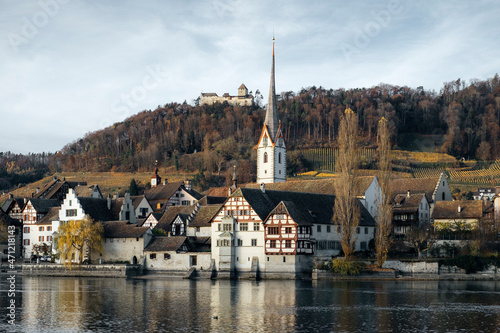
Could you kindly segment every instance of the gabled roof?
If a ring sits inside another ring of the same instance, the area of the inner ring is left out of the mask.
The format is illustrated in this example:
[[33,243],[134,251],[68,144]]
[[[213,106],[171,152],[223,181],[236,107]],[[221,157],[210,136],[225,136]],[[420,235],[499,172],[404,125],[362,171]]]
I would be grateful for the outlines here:
[[78,200],[81,205],[83,209],[85,214],[88,214],[95,222],[99,221],[103,222],[110,221],[114,220],[113,215],[107,206],[107,200],[105,199],[94,198],[82,197],[78,197]]
[[155,227],[155,228],[160,229],[162,229],[166,231],[171,231],[171,226],[178,214],[191,214],[195,208],[195,206],[191,205],[189,206],[175,206],[169,207],[160,219],[158,223]]
[[83,185],[78,185],[74,187],[74,190],[77,196],[80,197],[90,197],[94,190],[97,189],[98,193],[99,193],[101,198],[103,197],[99,187],[98,185],[89,185],[91,186]]
[[406,194],[409,190],[411,194],[412,193],[425,193],[427,200],[431,202],[439,179],[435,178],[401,178],[397,179],[391,179],[390,184],[391,196],[395,196],[397,194]]
[[40,220],[35,224],[49,224],[53,221],[59,220],[59,216],[60,206],[56,206],[58,207],[51,207],[46,215]]
[[21,211],[24,207],[25,203],[24,198],[18,197],[20,198],[10,198],[3,204],[2,209],[4,212],[9,213],[10,211],[14,206],[17,203]]
[[431,217],[434,219],[448,219],[452,220],[471,219],[479,219],[483,217],[483,202],[480,200],[471,200],[469,201],[439,201],[435,203],[434,209]]
[[199,204],[202,205],[214,205],[223,204],[227,199],[227,195],[226,197],[222,196],[205,196],[199,200],[198,201]]
[[172,197],[179,188],[183,185],[182,181],[178,182],[175,182],[163,184],[160,184],[145,191],[146,198],[150,201],[164,200],[166,201]]
[[5,226],[15,226],[22,227],[23,223],[19,221],[10,217],[10,216],[1,209],[0,210],[0,224],[2,224]]
[[318,223],[331,223],[335,198],[336,196],[311,193],[280,191],[266,190],[265,193],[258,189],[239,188],[232,196],[243,196],[263,221],[265,221],[272,210],[282,201],[289,201],[289,207],[294,204],[293,210],[299,210],[301,214],[309,215],[313,222]]
[[112,221],[103,223],[104,233],[104,238],[136,238],[141,237],[150,229],[147,227],[140,227],[135,224],[132,224],[127,221]]
[[217,197],[226,198],[228,197],[229,189],[231,187],[212,187],[205,191],[206,196],[209,197]]
[[171,251],[175,251],[180,250],[181,246],[185,245],[189,248],[187,241],[187,237],[183,236],[172,236],[170,237],[163,236],[159,237],[155,237],[144,250],[146,252],[156,252]]
[[49,211],[51,207],[58,207],[60,206],[60,202],[56,199],[46,199],[34,198],[30,198],[29,201],[32,205],[35,210],[40,214],[47,214]]
[[[275,183],[269,183],[265,185],[267,190],[285,191],[298,192],[313,193],[331,195],[335,195],[335,186],[336,178],[332,178],[330,179],[299,180],[298,180]],[[375,176],[361,176],[356,178],[356,196],[363,196],[370,185],[374,180]],[[247,188],[253,188],[257,189],[260,188],[260,184],[252,183],[245,186]]]
[[136,196],[132,196],[130,197],[132,201],[135,210],[136,209],[137,209],[141,202],[146,198],[145,195],[140,195]]
[[239,87],[238,89],[247,89],[247,87],[242,83]]
[[413,212],[418,211],[420,203],[424,197],[426,197],[425,193],[420,193],[412,194],[411,192],[409,197],[407,194],[398,194],[394,197],[393,202],[393,212],[396,213]]
[[278,213],[282,211],[283,210],[285,210],[296,223],[300,225],[310,225],[314,222],[312,217],[311,214],[305,214],[301,211],[298,208],[292,201],[282,201],[281,203],[276,206],[270,214]]
[[218,204],[220,205],[200,206],[193,220],[189,223],[188,227],[210,227],[210,222],[212,218],[216,215],[222,206],[222,204]]

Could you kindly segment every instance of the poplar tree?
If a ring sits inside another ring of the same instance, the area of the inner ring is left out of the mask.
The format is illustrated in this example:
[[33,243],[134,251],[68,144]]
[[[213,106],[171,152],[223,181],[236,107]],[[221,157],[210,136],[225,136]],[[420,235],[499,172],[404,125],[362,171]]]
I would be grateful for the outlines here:
[[375,239],[375,249],[378,267],[381,267],[386,260],[388,251],[389,251],[391,242],[389,237],[392,230],[392,217],[393,217],[391,201],[391,194],[389,186],[392,166],[390,143],[390,132],[388,126],[388,122],[386,118],[382,117],[378,123],[377,139],[378,143],[379,167],[380,172],[379,183],[381,190],[381,197],[377,199],[377,219],[376,217],[377,229]]
[[338,178],[334,185],[335,189],[335,194],[334,221],[340,228],[340,240],[343,252],[347,260],[352,259],[352,254],[355,249],[356,233],[360,220],[360,211],[359,202],[356,196],[356,177],[359,164],[358,145],[358,122],[356,114],[349,108],[345,110],[345,115],[341,116],[338,141],[339,145],[339,151],[338,164],[340,171]]

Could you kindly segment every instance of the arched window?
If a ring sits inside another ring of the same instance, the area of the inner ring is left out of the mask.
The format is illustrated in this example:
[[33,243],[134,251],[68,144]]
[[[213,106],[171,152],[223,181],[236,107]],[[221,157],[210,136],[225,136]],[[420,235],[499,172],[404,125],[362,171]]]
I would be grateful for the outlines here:
[[278,163],[282,164],[281,163],[281,152],[279,152],[278,157]]
[[263,160],[264,158],[264,161],[262,162],[267,163],[268,161],[268,155],[266,151],[264,154]]

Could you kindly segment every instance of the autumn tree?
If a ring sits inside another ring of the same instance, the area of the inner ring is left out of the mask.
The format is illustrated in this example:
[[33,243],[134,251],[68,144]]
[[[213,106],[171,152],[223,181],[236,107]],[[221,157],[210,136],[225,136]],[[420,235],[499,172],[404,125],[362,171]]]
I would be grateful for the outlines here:
[[340,171],[338,178],[334,185],[336,197],[334,211],[334,221],[340,228],[340,242],[346,259],[350,260],[355,249],[356,231],[360,221],[360,211],[359,202],[356,196],[356,176],[359,163],[357,151],[358,149],[358,120],[356,115],[349,107],[341,118],[338,138],[339,150],[338,164]]
[[64,265],[65,265],[71,268],[72,260],[78,259],[80,265],[86,255],[90,260],[90,254],[92,250],[102,251],[103,227],[100,222],[94,222],[87,214],[83,220],[73,220],[62,223],[58,230],[58,234],[55,239],[55,242],[57,250],[61,255]]
[[392,228],[392,215],[391,194],[389,185],[391,170],[391,154],[390,135],[387,118],[386,120],[383,116],[378,123],[378,132],[377,134],[380,176],[379,177],[379,183],[381,190],[381,196],[378,200],[377,205],[377,216],[376,220],[377,226],[377,230],[375,238],[375,249],[377,261],[377,265],[381,267],[387,258],[387,254],[390,247],[390,238],[389,238]]

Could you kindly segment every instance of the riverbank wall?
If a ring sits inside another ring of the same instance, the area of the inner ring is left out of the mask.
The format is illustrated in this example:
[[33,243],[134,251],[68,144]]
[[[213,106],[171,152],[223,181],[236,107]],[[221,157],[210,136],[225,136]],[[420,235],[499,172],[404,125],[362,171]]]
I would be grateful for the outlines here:
[[123,278],[137,276],[142,274],[142,265],[118,264],[83,265],[72,265],[71,269],[60,264],[52,264],[24,264],[19,267],[17,271],[20,272],[24,276],[49,276],[72,277],[118,277]]

